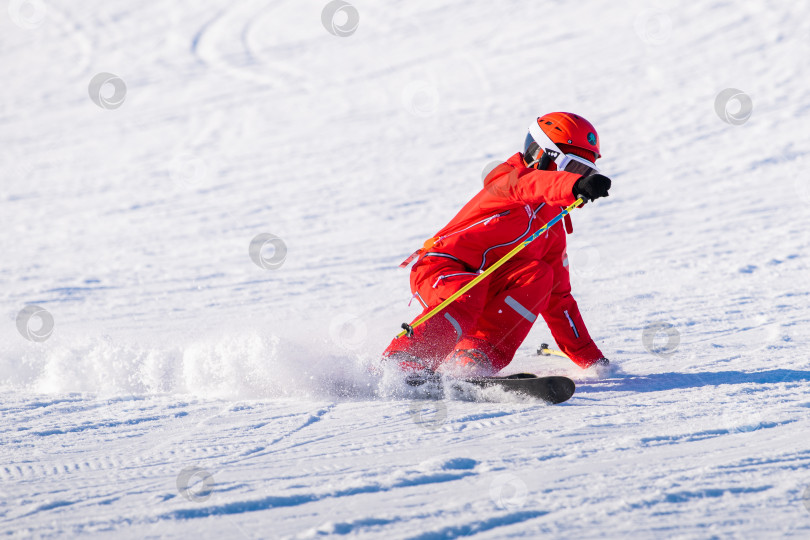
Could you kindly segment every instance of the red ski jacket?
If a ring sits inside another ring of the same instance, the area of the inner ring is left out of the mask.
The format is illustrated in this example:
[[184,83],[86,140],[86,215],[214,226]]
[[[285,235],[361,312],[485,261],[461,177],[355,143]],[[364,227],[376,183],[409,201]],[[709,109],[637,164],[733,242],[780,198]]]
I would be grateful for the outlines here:
[[[525,167],[522,154],[517,153],[489,173],[484,182],[484,188],[465,205],[454,218],[409,259],[404,266],[418,254],[422,266],[430,261],[424,258],[450,258],[461,262],[472,272],[483,271],[561,212],[561,208],[576,201],[571,189],[581,175],[566,172],[542,171]],[[560,348],[578,364],[590,364],[603,355],[590,337],[571,293],[566,248],[566,232],[561,224],[551,228],[520,251],[512,260],[540,259],[550,265],[554,272],[554,285],[548,307],[542,314]],[[570,227],[570,221],[566,220],[566,227]]]

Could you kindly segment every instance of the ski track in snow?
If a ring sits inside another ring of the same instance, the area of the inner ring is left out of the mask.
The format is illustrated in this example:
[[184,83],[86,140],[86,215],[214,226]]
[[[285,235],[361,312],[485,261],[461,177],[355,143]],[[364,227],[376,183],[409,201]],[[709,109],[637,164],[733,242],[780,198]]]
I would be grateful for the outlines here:
[[[324,2],[175,2],[170,5],[52,0],[39,27],[25,30],[0,13],[4,83],[0,89],[0,238],[3,323],[0,332],[0,532],[11,537],[313,538],[323,536],[417,538],[803,538],[810,535],[810,451],[806,442],[810,396],[808,257],[810,232],[808,119],[810,99],[802,74],[810,68],[810,8],[802,4],[636,1],[609,8],[593,0],[549,6],[519,2],[409,2],[396,7],[356,3],[361,23],[352,37],[332,37],[320,23]],[[418,307],[408,306],[407,274],[395,268],[479,189],[482,168],[517,151],[532,114],[574,109],[598,125],[603,146],[602,169],[615,180],[610,197],[575,213],[569,249],[574,293],[594,338],[622,371],[602,380],[557,358],[534,356],[538,344],[552,341],[541,323],[533,330],[508,370],[563,374],[578,380],[577,394],[566,404],[552,407],[516,398],[493,403],[408,400],[375,381],[365,368]],[[98,72],[113,72],[127,83],[125,104],[105,111],[88,100],[87,83]],[[741,88],[755,104],[751,118],[741,126],[726,125],[714,113],[714,98],[725,88]],[[247,255],[251,238],[269,231],[289,247],[284,266],[275,271],[260,270]],[[55,318],[54,334],[42,344],[25,341],[14,319],[29,304],[43,305]],[[657,322],[677,333],[678,344],[667,350],[661,334],[647,351],[642,332]],[[177,479],[188,467],[200,467],[214,483],[209,493],[199,477],[183,493]]]

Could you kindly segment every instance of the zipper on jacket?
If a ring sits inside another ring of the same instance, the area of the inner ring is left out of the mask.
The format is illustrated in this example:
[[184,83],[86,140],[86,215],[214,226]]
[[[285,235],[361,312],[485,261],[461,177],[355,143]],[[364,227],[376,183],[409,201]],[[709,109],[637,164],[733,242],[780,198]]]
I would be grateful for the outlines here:
[[435,243],[437,243],[444,239],[452,236],[466,231],[473,227],[481,224],[488,225],[490,221],[498,217],[504,216],[510,213],[510,210],[507,210],[488,217],[482,220],[480,220],[462,229],[437,238]]
[[440,275],[431,287],[435,289],[438,286],[439,282],[447,278],[462,275],[478,275],[480,272],[459,272],[457,273],[448,274],[444,275]]
[[453,260],[455,261],[462,262],[457,257],[447,254],[439,252],[425,252],[423,256],[424,257],[432,256],[448,258]]
[[488,252],[499,247],[502,247],[510,245],[518,241],[529,233],[536,215],[538,211],[546,205],[543,202],[540,206],[532,212],[528,204],[525,208],[529,216],[529,222],[526,230],[517,238],[509,242],[489,247],[483,252],[481,265],[479,266],[478,271],[481,272],[486,264],[486,260]]

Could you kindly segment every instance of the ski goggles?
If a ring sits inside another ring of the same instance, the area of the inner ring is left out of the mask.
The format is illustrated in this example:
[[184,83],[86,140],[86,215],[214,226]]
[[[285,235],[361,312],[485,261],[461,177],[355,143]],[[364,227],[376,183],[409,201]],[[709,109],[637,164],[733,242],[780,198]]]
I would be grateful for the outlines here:
[[557,165],[557,170],[560,170],[586,176],[599,172],[599,170],[594,163],[584,158],[571,154],[561,154],[560,158],[554,160]]

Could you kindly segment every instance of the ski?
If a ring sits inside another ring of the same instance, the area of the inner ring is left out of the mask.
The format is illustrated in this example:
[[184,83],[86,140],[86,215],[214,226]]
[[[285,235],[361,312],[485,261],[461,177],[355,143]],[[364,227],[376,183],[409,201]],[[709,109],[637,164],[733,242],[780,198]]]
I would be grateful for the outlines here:
[[[452,379],[444,381],[447,386],[454,391],[470,399],[476,399],[469,393],[470,385],[484,389],[491,388],[497,388],[507,392],[523,395],[539,399],[551,404],[556,404],[564,402],[571,398],[576,388],[574,381],[566,377],[558,376],[539,376],[527,373],[520,373],[506,376],[476,377],[465,379]],[[406,379],[409,386],[420,387],[423,398],[443,399],[445,393],[441,377],[436,374],[413,374]]]
[[461,381],[484,388],[496,387],[505,391],[537,398],[552,404],[556,404],[564,402],[571,398],[575,392],[576,386],[573,380],[560,376],[546,376],[540,377],[536,375],[527,373],[520,373],[502,377],[488,377],[472,378]]

